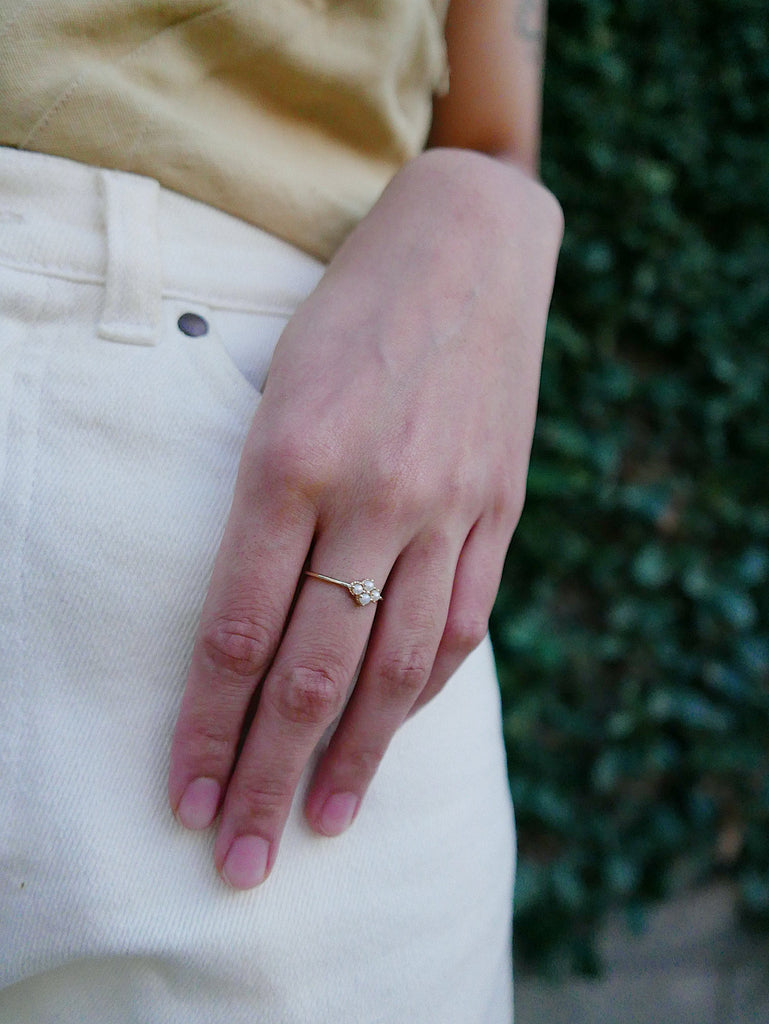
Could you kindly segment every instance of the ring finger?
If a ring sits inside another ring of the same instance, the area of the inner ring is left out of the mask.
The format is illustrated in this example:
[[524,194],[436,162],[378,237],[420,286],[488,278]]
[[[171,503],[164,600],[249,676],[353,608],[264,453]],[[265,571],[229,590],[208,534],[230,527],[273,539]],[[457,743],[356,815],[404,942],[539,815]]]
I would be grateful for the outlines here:
[[351,823],[392,737],[406,717],[428,680],[445,626],[452,590],[452,583],[461,544],[447,537],[418,538],[401,554],[388,580],[387,600],[378,613],[358,682],[328,747],[318,765],[306,803],[306,816],[313,828],[326,835],[338,835]]

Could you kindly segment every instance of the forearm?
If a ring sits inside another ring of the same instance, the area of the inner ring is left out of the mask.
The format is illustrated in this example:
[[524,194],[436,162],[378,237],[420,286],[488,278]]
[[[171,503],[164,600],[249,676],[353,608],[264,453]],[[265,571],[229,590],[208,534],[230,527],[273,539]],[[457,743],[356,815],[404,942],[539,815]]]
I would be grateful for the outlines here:
[[450,89],[446,95],[436,98],[428,147],[456,146],[490,154],[504,154],[533,176],[537,175],[540,140],[541,100],[545,45],[546,5],[544,0],[451,0],[446,27],[446,36],[450,68]]

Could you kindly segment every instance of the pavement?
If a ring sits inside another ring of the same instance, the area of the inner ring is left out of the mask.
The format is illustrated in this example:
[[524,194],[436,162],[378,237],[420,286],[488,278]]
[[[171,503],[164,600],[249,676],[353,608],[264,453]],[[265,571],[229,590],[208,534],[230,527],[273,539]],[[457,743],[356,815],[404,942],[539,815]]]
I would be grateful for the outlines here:
[[556,984],[518,971],[516,979],[516,1024],[769,1024],[769,939],[753,937],[740,928],[735,912],[734,892],[728,884],[719,884],[665,903],[650,914],[645,931],[635,937],[620,919],[610,921],[599,943],[606,970],[599,980],[568,979]]

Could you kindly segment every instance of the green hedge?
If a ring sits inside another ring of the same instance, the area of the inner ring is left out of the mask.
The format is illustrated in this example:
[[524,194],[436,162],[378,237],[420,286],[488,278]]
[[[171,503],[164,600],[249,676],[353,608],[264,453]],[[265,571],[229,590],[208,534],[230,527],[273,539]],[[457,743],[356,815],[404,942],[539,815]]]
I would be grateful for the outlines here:
[[769,921],[769,267],[769,16],[762,0],[551,0],[542,176],[563,203],[567,227],[552,309],[526,509],[511,549],[493,624],[502,685],[510,776],[519,827],[519,869],[516,902],[516,951],[541,965],[568,959],[577,970],[595,970],[594,931],[609,907],[623,906],[636,915],[651,901],[720,872],[737,880],[745,912],[756,921]]

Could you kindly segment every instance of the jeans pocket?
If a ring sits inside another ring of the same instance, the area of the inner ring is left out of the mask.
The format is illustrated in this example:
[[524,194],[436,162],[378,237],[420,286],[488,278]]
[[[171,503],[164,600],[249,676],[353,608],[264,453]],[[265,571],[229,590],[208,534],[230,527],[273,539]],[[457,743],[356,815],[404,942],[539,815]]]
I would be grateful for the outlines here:
[[227,403],[235,398],[253,402],[262,393],[275,347],[290,316],[289,311],[246,312],[220,309],[174,300],[166,302],[165,334],[173,336],[175,345],[182,349],[199,377]]

